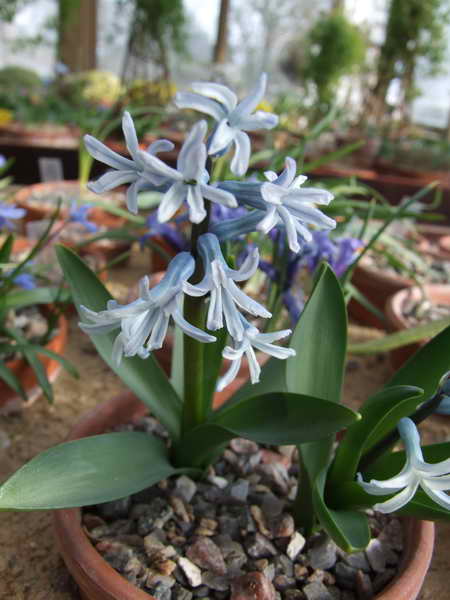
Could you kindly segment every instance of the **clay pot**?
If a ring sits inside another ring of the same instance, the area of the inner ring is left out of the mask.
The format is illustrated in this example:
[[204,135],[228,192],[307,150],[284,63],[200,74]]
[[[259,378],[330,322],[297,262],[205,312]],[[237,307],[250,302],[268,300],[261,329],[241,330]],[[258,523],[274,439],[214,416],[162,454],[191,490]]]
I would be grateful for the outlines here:
[[421,224],[417,226],[417,231],[419,236],[418,245],[418,250],[424,254],[431,256],[436,259],[441,260],[450,260],[450,227],[442,225],[430,224]]
[[[404,314],[404,307],[406,300],[420,300],[422,297],[422,290],[416,287],[400,290],[389,298],[386,304],[385,313],[391,331],[401,331],[407,329],[411,326]],[[396,369],[400,368],[419,348],[429,340],[425,339],[396,349],[390,352],[390,359],[392,366]],[[450,306],[450,285],[434,284],[424,286],[423,290],[432,303],[437,303]]]
[[[59,190],[66,192],[72,192],[75,198],[80,192],[80,183],[76,181],[57,181],[30,185],[22,188],[14,195],[13,201],[17,206],[24,208],[27,212],[23,219],[24,226],[29,222],[50,219],[56,207],[53,203],[44,203],[38,205],[30,202],[30,198],[35,194],[41,195],[46,193],[54,195]],[[91,255],[100,256],[108,262],[130,249],[132,242],[125,240],[100,240],[84,245],[80,250],[81,255]],[[126,223],[126,219],[108,212],[100,207],[93,206],[89,212],[89,220],[100,226],[110,229],[122,228]],[[65,218],[68,213],[68,206],[63,204],[60,209],[60,217]]]
[[[67,567],[79,586],[82,600],[149,600],[152,596],[132,585],[109,565],[96,550],[89,540],[81,524],[81,510],[77,508],[54,511],[54,524],[57,543]],[[418,595],[430,563],[434,544],[434,526],[433,522],[404,519],[405,550],[400,567],[399,575],[373,600],[415,600]],[[124,393],[97,407],[87,415],[71,430],[68,440],[99,434],[120,424],[141,417],[147,410],[130,392]],[[227,397],[235,390],[227,390]]]
[[[367,265],[363,259],[355,268],[352,278],[352,283],[375,307],[384,312],[386,303],[390,297],[400,290],[414,286],[414,281],[400,275],[382,271]],[[381,329],[387,329],[387,323],[382,321],[353,297],[349,304],[349,314],[351,318],[361,324]]]
[[439,248],[443,257],[447,260],[450,260],[450,235],[447,235],[440,238],[439,243]]
[[[24,402],[5,382],[0,381],[0,413],[5,414],[21,408],[30,406],[40,397],[38,381],[33,370],[23,358],[20,358],[6,361],[6,366],[13,371],[13,372],[20,381],[28,397],[28,401]],[[58,327],[55,334],[50,341],[46,344],[45,348],[59,354],[63,354],[67,342],[68,332],[68,322],[66,318],[61,315],[58,320]],[[50,381],[54,380],[60,369],[60,364],[55,360],[41,354],[38,358],[45,368],[46,374]]]

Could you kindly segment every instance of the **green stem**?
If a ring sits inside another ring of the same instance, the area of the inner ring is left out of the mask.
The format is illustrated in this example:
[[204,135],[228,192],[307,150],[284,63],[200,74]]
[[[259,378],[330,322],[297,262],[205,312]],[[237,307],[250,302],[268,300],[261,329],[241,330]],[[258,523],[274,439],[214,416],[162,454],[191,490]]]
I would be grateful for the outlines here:
[[292,510],[295,522],[298,528],[301,528],[306,536],[310,535],[313,529],[315,522],[312,494],[312,489],[309,475],[302,459],[301,448],[299,445],[298,449],[299,463],[299,468],[298,487]]
[[[204,344],[184,334],[184,342],[183,349],[184,355],[183,359],[185,378],[184,376],[183,413],[183,434],[205,421],[204,376]],[[184,315],[187,321],[197,328],[204,329],[204,299],[200,297],[184,296]],[[191,252],[196,262],[196,267],[192,279],[192,283],[198,283],[203,275],[203,267],[197,252],[197,243],[199,236],[208,231],[209,217],[209,203],[207,209],[207,217],[199,224],[193,224],[191,238]]]

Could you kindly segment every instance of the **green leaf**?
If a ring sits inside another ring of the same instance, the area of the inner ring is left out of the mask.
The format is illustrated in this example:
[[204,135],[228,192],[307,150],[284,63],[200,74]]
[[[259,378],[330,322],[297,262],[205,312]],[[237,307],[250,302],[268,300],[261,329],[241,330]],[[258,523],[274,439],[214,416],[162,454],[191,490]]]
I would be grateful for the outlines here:
[[0,248],[0,264],[9,262],[10,257],[13,246],[14,238],[12,234],[9,234]]
[[423,397],[423,393],[421,389],[410,386],[395,386],[381,391],[371,398],[360,410],[362,419],[347,429],[344,439],[339,444],[334,461],[329,474],[329,487],[332,493],[333,487],[346,479],[353,480],[356,474],[359,461],[363,453],[397,426],[399,420],[403,417],[410,415],[415,409]]
[[[287,392],[286,379],[286,361],[274,358],[270,358],[261,370],[260,381],[253,385],[249,379],[241,388],[240,387],[230,399],[219,411],[224,410],[236,403],[242,400],[256,396],[273,392]],[[293,357],[288,360],[295,360]]]
[[216,338],[216,342],[212,344],[204,344],[204,355],[203,359],[204,363],[204,393],[205,409],[204,414],[208,414],[212,408],[212,403],[217,384],[217,382],[223,362],[222,352],[225,346],[227,337],[227,332],[226,327],[216,332],[212,332]]
[[66,290],[61,291],[60,288],[54,287],[43,287],[30,290],[19,290],[8,293],[1,306],[7,309],[14,308],[16,309],[39,304],[50,304],[56,302],[63,302],[69,300],[70,296]]
[[139,491],[177,472],[169,463],[166,448],[162,442],[149,434],[137,432],[120,432],[89,437],[60,444],[40,454],[20,469],[0,487],[0,509],[15,510],[55,509],[91,505],[117,499]]
[[192,461],[194,465],[201,463],[213,448],[234,437],[243,437],[261,443],[275,445],[296,444],[320,439],[335,433],[357,420],[360,416],[348,408],[338,404],[309,396],[285,393],[270,393],[241,401],[223,411],[214,413],[210,422],[197,426],[182,438],[177,456],[187,464]]
[[[325,265],[320,272],[315,286],[296,327],[290,346],[296,350],[297,356],[288,360],[286,370],[288,391],[294,393],[308,395],[339,404],[343,377],[346,352],[347,328],[346,309],[341,287],[334,273],[329,266]],[[298,521],[309,534],[314,524],[315,516],[311,509],[315,506],[314,497],[323,492],[318,487],[317,477],[329,463],[333,442],[333,436],[323,440],[300,445],[298,449],[301,456],[301,475],[304,481],[302,493],[297,497],[294,510]]]
[[450,344],[450,325],[417,351],[394,375],[386,385],[388,387],[399,385],[413,385],[424,389],[424,398],[427,399],[433,395],[438,386],[439,381],[443,374],[450,370],[450,356],[449,352]]
[[363,513],[353,510],[337,510],[329,508],[326,504],[324,498],[324,488],[326,480],[326,468],[319,475],[313,489],[313,506],[316,514],[325,530],[338,546],[348,552],[355,552],[366,548],[370,540],[370,532],[367,516]]
[[60,363],[63,368],[70,374],[74,377],[78,379],[79,377],[79,373],[75,367],[66,359],[62,356],[42,346],[37,345],[33,344],[29,344],[28,347],[33,350],[37,354],[43,354],[56,361]]
[[[113,342],[116,336],[116,331],[109,334],[90,336],[100,355],[142,402],[146,404],[155,415],[175,438],[179,436],[181,413],[181,402],[160,366],[151,356],[144,361],[137,357],[125,358],[117,369],[113,364],[111,360]],[[70,250],[62,246],[57,246],[56,250],[59,262],[66,278],[71,288],[73,299],[78,311],[81,304],[95,311],[104,310],[111,296],[103,285],[80,257]]]
[[184,335],[182,330],[178,326],[174,326],[174,340],[172,352],[171,375],[171,383],[179,397],[182,397],[184,386],[184,354],[183,350],[184,346]]
[[374,340],[349,345],[348,352],[352,354],[373,354],[381,352],[386,352],[403,346],[430,338],[438,334],[450,325],[450,318],[447,317],[437,320],[390,334],[385,335],[381,338]]
[[16,375],[8,368],[4,361],[0,361],[0,379],[2,380],[21,397],[25,402],[27,399],[27,395],[20,382]]
[[396,514],[406,516],[411,516],[420,519],[436,521],[445,521],[450,522],[450,512],[434,502],[420,489],[416,493],[414,497],[406,506],[399,510]]

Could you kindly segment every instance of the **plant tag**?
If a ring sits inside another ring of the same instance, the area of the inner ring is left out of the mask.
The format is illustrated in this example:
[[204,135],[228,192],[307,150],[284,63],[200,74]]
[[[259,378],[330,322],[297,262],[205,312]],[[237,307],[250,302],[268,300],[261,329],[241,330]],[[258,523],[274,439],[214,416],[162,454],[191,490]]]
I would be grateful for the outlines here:
[[40,177],[41,182],[56,181],[60,181],[64,179],[62,162],[60,158],[52,157],[39,157],[38,162]]

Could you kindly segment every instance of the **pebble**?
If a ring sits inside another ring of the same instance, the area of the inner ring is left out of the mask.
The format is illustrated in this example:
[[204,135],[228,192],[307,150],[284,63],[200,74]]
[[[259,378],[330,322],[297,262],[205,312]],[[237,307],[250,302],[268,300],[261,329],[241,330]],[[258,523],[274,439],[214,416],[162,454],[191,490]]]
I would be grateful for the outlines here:
[[357,570],[340,561],[335,564],[335,573],[336,581],[340,587],[350,589],[355,589],[355,581]]
[[206,571],[202,576],[203,582],[206,586],[216,591],[224,591],[228,590],[230,586],[229,580],[226,576],[218,575],[210,571]]
[[192,600],[193,596],[193,593],[182,586],[180,584],[176,583],[172,589],[172,600]]
[[[287,556],[293,561],[301,551],[305,545],[306,541],[304,537],[298,532],[295,532],[292,536],[287,546],[286,551]],[[321,568],[317,566],[311,565],[315,568]]]
[[273,581],[276,590],[281,592],[286,590],[290,588],[294,588],[296,586],[296,582],[295,578],[286,576],[288,575],[281,574],[276,576]]
[[308,600],[334,600],[332,596],[325,585],[321,582],[317,582],[310,583],[303,588],[303,592],[307,599]]
[[319,535],[312,543],[308,551],[308,557],[312,568],[315,569],[319,568],[324,570],[332,568],[336,562],[336,551],[337,549],[335,543],[325,535]]
[[174,493],[181,497],[186,503],[190,503],[197,490],[197,486],[195,482],[186,475],[183,475],[177,478]]
[[228,492],[229,496],[233,501],[241,503],[246,503],[249,491],[249,481],[242,479],[238,479],[234,484],[230,486],[230,488]]
[[264,494],[261,506],[264,513],[270,518],[278,517],[281,514],[284,507],[284,502],[273,494],[269,492],[269,493]]
[[365,550],[365,554],[372,570],[377,573],[381,573],[385,570],[386,562],[386,556],[381,543],[378,539],[372,539]]
[[209,570],[219,575],[226,575],[227,569],[224,558],[220,549],[212,540],[207,537],[199,537],[195,543],[187,548],[186,555],[194,564],[204,569]]
[[284,592],[284,596],[285,600],[304,600],[305,596],[301,590],[294,588],[290,588],[292,589],[289,589]]
[[200,569],[187,558],[183,557],[179,557],[178,563],[191,587],[195,588],[202,584],[202,578]]
[[250,572],[233,580],[231,584],[231,591],[230,600],[276,600],[275,590],[271,582],[260,572]]
[[258,444],[250,440],[243,438],[233,438],[230,443],[230,448],[237,454],[253,454],[258,452],[259,448]]
[[245,545],[248,555],[252,558],[264,558],[271,557],[277,555],[277,551],[273,544],[264,536],[257,532],[257,533],[248,535],[245,541]]
[[355,586],[358,599],[361,600],[371,600],[374,596],[374,592],[372,584],[370,577],[361,570],[358,570],[356,576],[356,582]]
[[366,573],[370,573],[370,566],[368,561],[364,553],[365,552],[360,552],[351,554],[342,553],[342,559],[345,563],[354,568],[359,569]]
[[186,523],[190,523],[191,519],[184,502],[182,498],[175,496],[171,496],[169,500],[171,506],[175,514],[180,518],[182,522]]
[[292,560],[286,556],[282,554],[280,554],[273,559],[273,564],[275,568],[277,574],[284,574],[290,577],[294,577],[294,564]]
[[374,593],[377,593],[383,589],[392,579],[395,576],[396,572],[394,569],[385,569],[384,571],[376,575],[372,582]]
[[266,537],[270,538],[272,537],[272,533],[268,528],[266,520],[263,512],[259,506],[255,505],[251,505],[250,512],[257,525],[259,532]]

